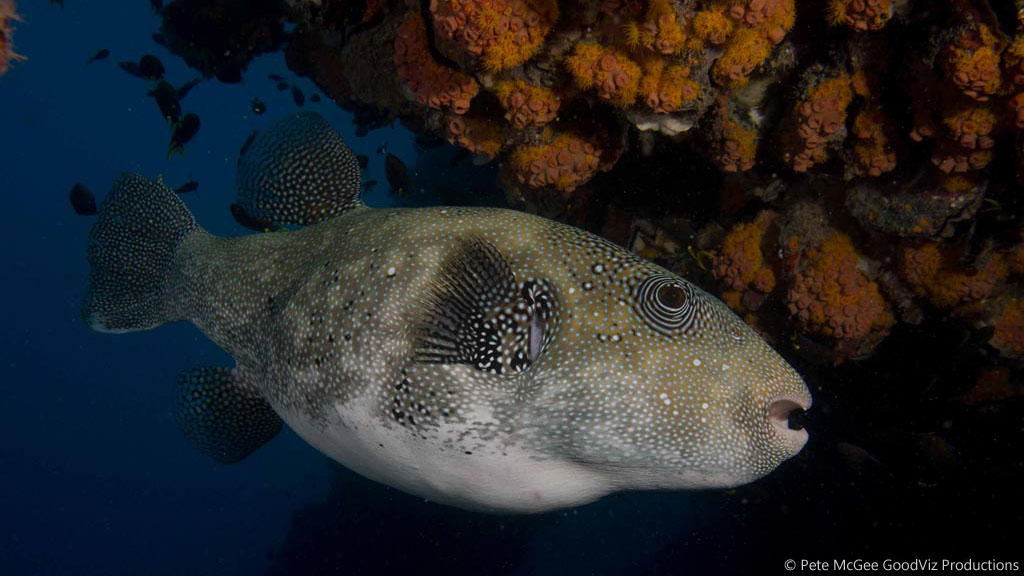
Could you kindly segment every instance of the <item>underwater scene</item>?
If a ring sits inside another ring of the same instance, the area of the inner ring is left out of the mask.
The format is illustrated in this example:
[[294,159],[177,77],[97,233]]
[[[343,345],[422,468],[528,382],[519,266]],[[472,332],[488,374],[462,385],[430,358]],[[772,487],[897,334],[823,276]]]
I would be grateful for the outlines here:
[[1024,553],[1024,1],[998,0],[0,0],[0,204],[4,245],[0,471],[0,575],[330,575],[387,574],[644,575],[845,572],[1021,572]]

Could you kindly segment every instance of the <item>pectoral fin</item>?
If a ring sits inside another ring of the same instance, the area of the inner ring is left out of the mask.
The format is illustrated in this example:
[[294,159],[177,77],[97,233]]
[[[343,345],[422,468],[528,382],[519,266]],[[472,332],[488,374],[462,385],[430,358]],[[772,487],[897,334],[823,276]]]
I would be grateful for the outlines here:
[[178,378],[174,419],[185,435],[201,452],[222,463],[229,464],[241,461],[258,448],[272,439],[282,427],[282,420],[256,390],[237,378],[234,370],[222,367],[201,367],[184,371]]
[[440,364],[470,364],[479,369],[498,374],[514,374],[524,370],[537,360],[551,333],[551,295],[543,283],[533,280],[518,282],[509,262],[496,247],[482,238],[471,237],[460,240],[441,266],[413,321],[415,343],[413,353],[413,361]]

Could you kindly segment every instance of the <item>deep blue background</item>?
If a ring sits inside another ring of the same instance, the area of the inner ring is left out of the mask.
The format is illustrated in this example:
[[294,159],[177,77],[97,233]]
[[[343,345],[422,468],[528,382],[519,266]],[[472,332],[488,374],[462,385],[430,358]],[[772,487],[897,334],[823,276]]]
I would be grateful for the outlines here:
[[[944,377],[957,389],[964,342],[955,326],[940,322],[917,329],[900,327],[872,361],[833,367],[796,363],[816,396],[811,441],[800,456],[754,485],[727,491],[621,494],[589,506],[534,517],[485,517],[438,506],[359,479],[309,447],[288,430],[239,465],[221,467],[190,447],[171,419],[173,380],[183,368],[231,364],[231,360],[188,323],[123,336],[90,332],[78,318],[88,272],[84,256],[91,218],[74,215],[66,195],[75,182],[85,183],[101,200],[118,172],[131,170],[178,187],[193,176],[201,188],[183,197],[202,225],[217,235],[246,234],[229,215],[238,150],[249,134],[296,110],[289,92],[278,92],[266,74],[282,74],[311,95],[317,88],[288,74],[280,52],[256,59],[237,86],[208,81],[193,89],[182,105],[202,118],[202,129],[183,155],[166,159],[169,131],[148,92],[152,84],[121,72],[116,62],[154,53],[163,60],[169,81],[179,86],[196,74],[150,39],[160,23],[143,0],[67,1],[64,11],[44,0],[23,0],[15,41],[26,62],[16,62],[0,83],[0,323],[0,574],[246,574],[362,573],[397,567],[404,573],[428,573],[429,567],[456,564],[461,574],[629,574],[781,571],[785,558],[1011,558],[1020,551],[1019,403],[991,417],[936,400]],[[327,100],[314,105],[370,165],[363,178],[380,182],[364,199],[376,207],[397,201],[386,194],[384,156],[374,153],[382,143],[413,167],[414,187],[426,189],[403,203],[425,203],[452,187],[465,200],[479,201],[494,180],[493,167],[451,166],[452,146],[417,152],[407,130],[387,127],[356,139],[351,116]],[[947,436],[964,462],[936,471],[910,448],[925,433]],[[844,460],[836,442],[860,442],[881,455]],[[84,65],[85,60],[103,46],[112,49],[110,60]],[[252,115],[249,103],[256,96],[269,106],[265,116]]]
[[[22,17],[14,36],[18,51],[29,60],[15,63],[0,81],[0,228],[3,240],[0,408],[0,573],[180,574],[195,569],[197,573],[254,574],[265,568],[267,552],[283,538],[297,504],[324,496],[329,474],[325,459],[288,431],[244,463],[229,468],[208,461],[186,443],[170,418],[173,379],[182,368],[232,362],[191,325],[182,323],[124,337],[91,332],[80,322],[78,309],[86,284],[85,244],[92,218],[76,216],[68,203],[68,189],[81,180],[101,199],[119,171],[134,171],[178,186],[194,176],[201,188],[184,198],[202,225],[217,235],[246,234],[229,215],[237,151],[249,133],[296,109],[289,92],[278,92],[266,75],[273,72],[292,80],[279,53],[255,59],[239,86],[204,81],[183,100],[183,109],[199,113],[203,127],[184,155],[166,159],[169,131],[153,100],[145,95],[151,83],[126,75],[116,64],[151,52],[162,59],[170,81],[177,86],[197,75],[150,38],[160,23],[144,1],[67,2],[64,11],[43,0],[19,1]],[[369,177],[383,182],[383,157],[373,152],[385,140],[400,157],[413,154],[410,138],[385,129],[356,140],[349,116],[325,98],[319,105],[307,101],[316,88],[307,80],[300,81],[309,109],[317,110],[341,131],[357,153],[370,155]],[[103,46],[111,49],[110,59],[85,66],[85,60]],[[250,113],[249,101],[259,96],[269,108],[263,117]],[[384,186],[379,184],[368,203],[385,204]]]

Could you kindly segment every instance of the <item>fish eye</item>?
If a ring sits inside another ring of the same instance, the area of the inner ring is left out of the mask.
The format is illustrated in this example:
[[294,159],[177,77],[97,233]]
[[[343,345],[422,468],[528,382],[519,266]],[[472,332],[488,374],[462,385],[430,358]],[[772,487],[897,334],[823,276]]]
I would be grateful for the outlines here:
[[635,311],[651,328],[665,335],[670,336],[692,330],[699,312],[706,310],[702,300],[690,285],[666,274],[656,274],[645,279],[639,284],[635,298]]
[[673,309],[680,309],[684,305],[686,298],[686,293],[680,286],[673,284],[664,284],[657,290],[657,300],[664,306]]

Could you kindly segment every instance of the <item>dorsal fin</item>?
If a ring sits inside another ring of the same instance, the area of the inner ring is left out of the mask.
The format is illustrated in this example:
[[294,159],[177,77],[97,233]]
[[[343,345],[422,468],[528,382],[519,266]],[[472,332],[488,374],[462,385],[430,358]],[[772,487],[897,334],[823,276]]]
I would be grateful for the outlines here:
[[361,205],[359,197],[361,178],[358,160],[338,133],[318,113],[302,112],[285,118],[256,136],[238,160],[236,183],[237,203],[252,217],[276,224],[306,225],[325,220]]

